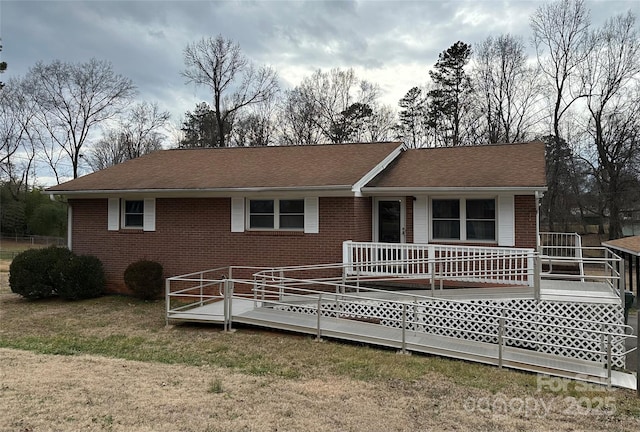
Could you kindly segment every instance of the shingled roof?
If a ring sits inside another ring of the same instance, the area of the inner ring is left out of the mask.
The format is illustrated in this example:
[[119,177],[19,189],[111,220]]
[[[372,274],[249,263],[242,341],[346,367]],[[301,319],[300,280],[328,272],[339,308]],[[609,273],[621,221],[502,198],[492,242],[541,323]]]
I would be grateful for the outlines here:
[[324,187],[329,188],[350,188],[401,146],[401,142],[383,143],[295,146],[168,150],[155,152],[47,189],[48,192],[64,193],[85,192],[184,190],[210,190],[302,188]]
[[528,143],[491,145],[445,148],[410,149],[405,152],[386,169],[374,178],[363,190],[391,188],[430,189],[447,188],[507,188],[544,189],[546,184],[545,167],[545,146],[540,140]]
[[[357,185],[363,192],[390,191],[423,191],[460,188],[487,189],[501,189],[506,188],[536,190],[546,188],[544,143],[537,141],[532,143],[492,145],[468,147],[417,149],[406,150],[397,156],[401,144],[396,142],[357,144],[170,150],[160,151],[111,167],[47,189],[48,193],[65,194],[88,193],[186,191],[226,191],[306,189],[350,190]],[[384,170],[374,171],[388,164]]]

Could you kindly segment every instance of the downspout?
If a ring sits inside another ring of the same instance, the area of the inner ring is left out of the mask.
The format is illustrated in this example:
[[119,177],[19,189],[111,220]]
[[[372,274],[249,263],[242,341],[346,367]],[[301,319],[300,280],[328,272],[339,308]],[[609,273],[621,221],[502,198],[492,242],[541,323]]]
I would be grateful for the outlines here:
[[[66,202],[67,206],[67,247],[71,252],[72,248],[72,229],[73,221],[72,212],[72,208],[68,201]],[[58,201],[55,198],[54,194],[50,194],[49,197],[51,201],[56,202]]]
[[541,269],[542,271],[541,253],[542,253],[540,241],[540,195],[539,191],[535,191],[536,222],[536,252],[534,262],[534,297],[536,301],[540,301],[541,297],[541,291],[540,287],[541,283]]
[[72,250],[72,238],[73,216],[72,207],[67,201],[67,247],[71,252]]

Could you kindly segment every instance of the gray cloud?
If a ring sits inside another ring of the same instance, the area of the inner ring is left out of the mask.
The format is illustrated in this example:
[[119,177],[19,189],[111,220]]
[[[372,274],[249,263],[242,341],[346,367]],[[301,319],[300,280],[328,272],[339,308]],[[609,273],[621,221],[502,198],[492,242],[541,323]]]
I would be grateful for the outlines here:
[[[173,113],[175,123],[179,121],[185,110],[192,109],[196,101],[211,99],[205,90],[185,85],[180,73],[183,67],[182,53],[186,44],[201,38],[221,34],[240,43],[244,53],[258,63],[271,64],[280,71],[283,84],[293,85],[317,68],[354,67],[387,91],[386,102],[393,104],[412,86],[423,84],[427,79],[427,71],[435,62],[439,53],[458,40],[475,44],[490,35],[510,33],[529,39],[529,16],[541,2],[537,1],[338,1],[285,2],[281,1],[45,1],[41,2],[4,0],[1,4],[0,26],[4,49],[1,56],[10,65],[3,79],[23,74],[36,62],[57,59],[76,62],[95,57],[111,61],[118,72],[131,78],[139,86],[141,100],[156,101]],[[640,14],[640,1],[589,1],[594,24],[601,24],[605,18],[631,9]]]

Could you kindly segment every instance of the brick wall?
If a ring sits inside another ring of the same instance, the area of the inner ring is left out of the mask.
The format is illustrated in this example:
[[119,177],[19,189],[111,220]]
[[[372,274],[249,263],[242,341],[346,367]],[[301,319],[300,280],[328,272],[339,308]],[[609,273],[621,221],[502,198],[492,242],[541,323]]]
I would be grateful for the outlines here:
[[514,200],[515,210],[515,246],[525,248],[536,248],[537,241],[536,240],[536,224],[537,220],[536,215],[536,200],[534,195],[516,195]]
[[[372,198],[319,198],[320,233],[308,234],[300,232],[256,232],[232,233],[230,227],[230,198],[156,199],[156,231],[148,232],[133,230],[107,231],[107,199],[69,199],[73,211],[73,249],[76,253],[96,255],[104,263],[111,292],[125,292],[122,276],[127,265],[139,259],[148,259],[160,262],[165,267],[165,275],[171,276],[231,265],[272,266],[337,263],[342,261],[342,244],[343,240],[372,241]],[[515,196],[515,229],[516,247],[536,248],[536,205],[534,196]],[[406,241],[413,242],[413,200],[409,196],[406,201]]]
[[170,276],[231,265],[264,266],[276,266],[342,262],[342,241],[349,239],[356,241],[371,241],[371,198],[319,198],[319,215],[320,231],[317,235],[299,232],[256,232],[232,233],[230,227],[230,198],[156,199],[156,231],[148,232],[133,230],[107,231],[107,199],[69,199],[73,212],[72,248],[76,253],[95,255],[104,263],[110,291],[125,292],[122,276],[125,269],[130,263],[140,259],[160,261],[165,270],[165,275]]

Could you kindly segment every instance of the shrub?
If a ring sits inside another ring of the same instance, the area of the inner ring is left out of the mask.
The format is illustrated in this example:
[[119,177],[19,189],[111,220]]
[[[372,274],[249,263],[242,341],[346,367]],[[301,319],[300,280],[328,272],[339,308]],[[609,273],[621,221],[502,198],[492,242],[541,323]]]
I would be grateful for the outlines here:
[[157,298],[161,295],[163,288],[163,268],[161,264],[154,261],[144,260],[140,260],[129,265],[124,272],[124,280],[127,287],[136,297],[147,300]]
[[67,260],[73,253],[66,248],[50,247],[43,249],[33,249],[25,251],[17,255],[13,260],[10,266],[10,273],[9,282],[12,291],[26,298],[33,299],[50,297],[56,294],[56,288],[55,283],[52,277],[53,272],[58,262]]
[[10,275],[9,280],[12,291],[26,298],[33,299],[49,297],[57,294],[66,299],[72,300],[96,297],[103,293],[106,283],[103,267],[98,258],[91,256],[79,256],[65,248],[52,247],[44,249],[34,249],[23,252],[15,257],[10,266]]
[[79,256],[74,254],[63,260],[59,260],[53,270],[52,277],[57,294],[61,297],[68,300],[75,300],[93,298],[101,296],[104,292],[106,284],[106,279],[103,267],[101,262],[97,257],[86,255]]

